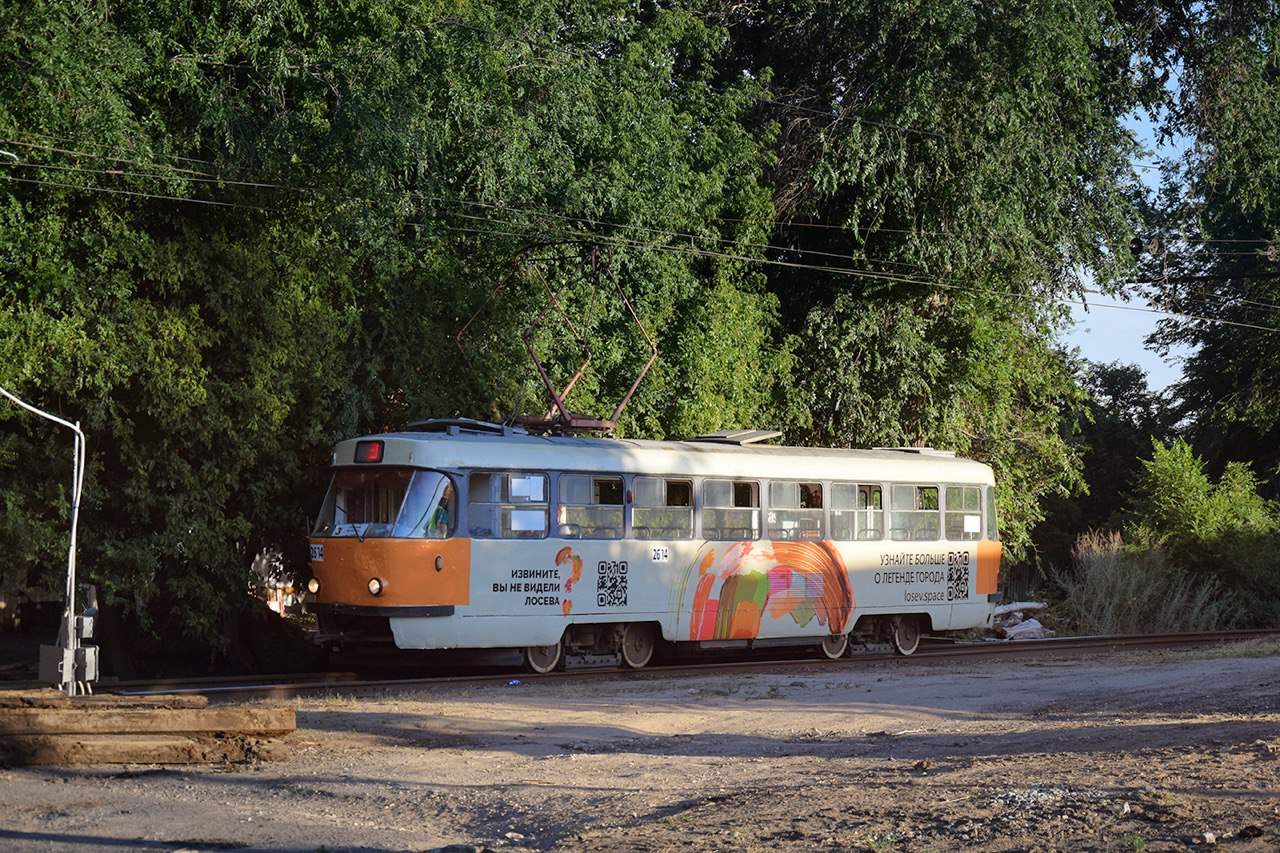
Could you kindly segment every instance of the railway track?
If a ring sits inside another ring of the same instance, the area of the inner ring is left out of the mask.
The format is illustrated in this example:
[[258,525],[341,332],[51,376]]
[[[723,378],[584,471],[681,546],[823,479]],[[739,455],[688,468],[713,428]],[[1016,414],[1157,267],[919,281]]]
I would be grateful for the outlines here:
[[[1077,652],[1096,652],[1221,644],[1280,636],[1280,630],[1243,630],[1199,633],[1069,637],[1034,640],[974,642],[923,641],[917,653],[909,657],[871,651],[834,661],[798,656],[657,664],[641,670],[610,668],[585,668],[540,675],[524,674],[512,668],[486,667],[484,673],[371,677],[361,672],[332,672],[279,676],[247,676],[112,682],[101,684],[98,691],[127,696],[144,696],[160,694],[200,694],[215,698],[279,698],[318,693],[354,693],[460,683],[496,683],[517,678],[521,680],[600,678],[652,679],[728,670],[755,672],[777,671],[802,666],[832,668],[850,668],[869,663],[893,661],[903,665],[917,665],[941,659],[986,656],[1062,655]],[[36,684],[14,685],[10,689],[40,687]]]

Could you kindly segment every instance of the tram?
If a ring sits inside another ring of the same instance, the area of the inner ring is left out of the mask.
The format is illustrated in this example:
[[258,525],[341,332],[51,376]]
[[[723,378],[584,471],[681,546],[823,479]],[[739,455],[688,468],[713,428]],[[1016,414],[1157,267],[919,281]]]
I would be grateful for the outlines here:
[[661,641],[699,649],[755,648],[774,645],[811,646],[825,657],[840,658],[857,643],[888,642],[900,655],[914,652],[922,634],[989,627],[998,594],[999,541],[991,467],[930,448],[824,449],[766,445],[778,432],[728,431],[677,442],[533,434],[523,429],[466,420],[431,420],[398,432],[345,440],[334,447],[332,480],[310,540],[312,578],[308,584],[320,628],[317,641],[331,648],[391,640],[400,649],[516,649],[533,672],[560,668],[568,655],[611,655],[628,668],[644,667]]

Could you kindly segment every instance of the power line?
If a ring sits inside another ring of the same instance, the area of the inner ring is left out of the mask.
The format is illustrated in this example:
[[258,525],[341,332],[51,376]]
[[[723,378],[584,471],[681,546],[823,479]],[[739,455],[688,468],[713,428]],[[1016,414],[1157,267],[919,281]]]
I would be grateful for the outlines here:
[[[265,182],[239,180],[222,177],[210,172],[180,168],[168,164],[58,148],[6,138],[7,144],[79,157],[94,158],[152,168],[168,169],[195,177],[209,178],[208,183],[332,194],[351,199],[359,198],[318,187],[301,187]],[[763,222],[731,217],[709,217],[715,221],[735,223],[764,227],[817,229],[869,234],[876,233],[940,236],[952,238],[967,236],[955,231],[928,229],[899,229],[882,227],[837,225],[790,221],[784,222]],[[1199,243],[1246,243],[1271,245],[1277,241],[1259,239],[1197,238],[1178,236],[1177,241]],[[53,139],[79,145],[86,144],[79,140],[12,129],[0,129],[0,133],[15,133],[30,137]],[[1016,236],[1002,232],[974,232],[969,235],[1006,240],[1029,239],[1040,242],[1031,235]],[[644,226],[580,219],[580,221],[631,229],[643,229]],[[923,265],[879,259],[873,262],[924,269]],[[1215,250],[1215,254],[1222,256],[1249,256],[1262,253],[1250,252],[1231,253]],[[816,251],[773,246],[778,251],[801,251],[813,254],[828,254]],[[180,160],[214,166],[211,161],[174,156]],[[23,165],[39,168],[70,168],[24,162]],[[698,235],[658,232],[699,239],[717,239]],[[549,211],[528,211],[542,215],[563,216]],[[147,176],[149,177],[176,178],[177,176]],[[95,170],[83,170],[95,174],[103,174]],[[738,242],[719,237],[724,242]],[[432,199],[445,200],[438,197],[425,196]]]
[[[899,229],[880,227],[837,225],[826,223],[798,222],[793,220],[774,222],[775,227],[874,233],[888,233],[906,235],[927,235],[949,237],[965,236],[958,232],[945,230],[917,229]],[[1163,238],[1162,242],[1174,241],[1196,243],[1244,243],[1270,245],[1277,244],[1276,240],[1261,239],[1188,237],[1179,235],[1175,238]],[[1005,232],[984,232],[970,232],[974,235],[1004,239],[1019,239]],[[754,221],[739,218],[717,217],[721,221],[734,222],[746,224],[761,224]],[[1161,235],[1154,235],[1157,239],[1161,239]]]
[[1154,278],[1150,279],[1136,279],[1125,283],[1132,284],[1156,284],[1202,282],[1236,280],[1267,279],[1280,278],[1280,271],[1271,271],[1267,272],[1226,274],[1212,274]]
[[[41,132],[26,131],[14,128],[0,128],[0,133],[7,134],[16,134],[24,137],[48,140],[78,145],[90,145],[101,148],[107,148],[104,144],[93,142]],[[192,158],[174,154],[167,154],[172,159],[186,162],[197,163],[210,166],[215,165],[211,161]],[[122,149],[130,151],[142,151],[138,146],[132,146],[125,143],[117,143]],[[87,156],[104,156],[96,153]],[[29,146],[33,147],[46,147],[44,146]]]
[[[322,189],[266,182],[250,181],[222,177],[206,173],[178,174],[167,174],[109,169],[91,169],[54,164],[25,161],[16,164],[10,164],[11,168],[30,168],[92,175],[100,177],[131,177],[167,181],[185,181],[190,183],[209,184],[318,193],[335,195],[351,199],[359,198]],[[123,162],[139,162],[137,161],[121,161],[116,158],[105,158]]]
[[[683,246],[653,246],[626,239],[548,228],[564,235],[625,246],[783,267],[880,280],[888,282],[979,293],[1004,299],[1022,299],[1051,304],[1090,306],[1089,302],[1045,295],[999,291],[970,285],[936,281],[926,281],[878,272],[740,256]],[[1179,312],[1170,310],[1113,304],[1094,303],[1093,307],[1139,312],[1219,324],[1279,334],[1280,328]],[[467,218],[519,228],[524,227],[518,223],[463,215]],[[518,232],[503,232],[508,236],[522,237],[527,236]],[[1084,292],[1102,295],[1100,291],[1084,288]],[[487,233],[479,229],[467,229],[480,233]]]
[[261,211],[269,210],[266,208],[236,203],[177,196],[170,196],[107,188],[98,186],[91,187],[80,184],[48,181],[17,177],[10,174],[3,175],[8,181],[29,184],[51,186],[77,190],[83,190],[150,199],[207,205]]
[[[886,282],[973,292],[1000,298],[1030,299],[1048,304],[1079,305],[1090,307],[1087,302],[1059,297],[1001,291],[938,280],[923,280],[883,272],[753,257],[690,247],[646,244],[639,241],[584,232],[572,232],[540,225],[544,229],[585,240],[646,249],[866,278]],[[243,208],[261,211],[267,209],[242,204],[135,192],[108,188],[20,178],[7,175],[8,180],[164,200]],[[1097,305],[1107,308],[1157,314],[1271,332],[1280,332],[1278,328],[1166,310],[1116,305]],[[189,175],[158,175],[138,174],[139,177],[166,180],[199,180],[203,182],[307,192],[328,192],[322,189],[217,178],[199,178]],[[583,223],[630,227],[615,223],[570,217],[552,212],[523,209],[514,209],[519,212],[550,216]],[[513,210],[493,203],[433,196],[420,196],[433,200],[475,205],[498,210]],[[532,227],[504,220],[456,214],[468,219],[526,229]],[[695,235],[685,235],[637,226],[629,226],[666,236],[685,236],[695,239],[706,239]],[[806,251],[759,244],[734,244],[746,247],[801,252]],[[53,166],[57,168],[108,175],[113,173]],[[820,253],[828,256],[854,260],[854,256]],[[509,236],[527,237],[527,234],[507,232]],[[350,199],[368,201],[357,196],[346,196]],[[411,223],[426,227],[428,223]],[[1101,293],[1084,288],[1084,292]]]
[[[693,238],[697,235],[663,231],[656,229],[623,225],[595,220],[572,217],[552,212],[527,209],[489,203],[463,200],[464,204],[478,206],[500,211],[510,211],[547,216],[580,223],[638,229],[667,236]],[[856,261],[858,256],[766,244],[741,243],[724,238],[700,238],[743,247]],[[1232,276],[1226,275],[1216,277],[1222,280],[1229,280],[1233,278],[1261,278],[1280,277],[1280,273],[1269,274]],[[1165,278],[1158,283],[1179,283],[1185,281],[1208,281],[1210,277]],[[1242,301],[1280,311],[1280,305],[1240,299]],[[1157,283],[1151,280],[1132,280],[1123,284],[1136,284]],[[477,217],[467,217],[487,221],[510,222],[507,220],[494,220]],[[923,269],[922,264],[904,264],[900,265]],[[865,258],[874,263],[886,263],[875,259]],[[918,280],[910,280],[916,283],[925,283]],[[518,223],[508,223],[522,227]],[[822,270],[827,267],[814,267]]]
[[[409,196],[435,202],[454,203],[508,212],[517,212],[532,216],[550,217],[564,221],[636,231],[672,238],[695,240],[709,240],[722,245],[812,257],[823,257],[851,261],[862,260],[869,263],[928,271],[924,264],[883,259],[766,243],[748,243],[730,238],[673,231],[645,226],[572,216],[552,211],[472,200],[409,192]],[[200,177],[193,174],[172,175],[118,170],[96,170],[50,164],[23,162],[21,166],[26,167],[116,177],[135,177],[158,180],[175,180],[334,195],[350,200],[372,202],[369,198],[331,191],[320,188],[222,178],[215,175]],[[1206,279],[1134,280],[1126,284],[1174,283],[1189,280],[1201,281]],[[1241,300],[1279,311],[1280,306]],[[1242,275],[1218,277],[1224,280],[1235,278],[1268,277]],[[121,162],[120,158],[104,158],[113,162]],[[1200,299],[1205,305],[1208,299]],[[1233,253],[1242,255],[1255,253]]]
[[[115,157],[108,155],[64,149],[11,139],[7,139],[5,143],[26,148],[33,149],[79,157],[90,157],[115,162],[137,164],[141,162],[133,159]],[[154,168],[165,168],[180,172],[186,172],[193,175],[203,174],[197,171],[184,169],[167,164],[147,163]]]
[[[571,216],[552,211],[465,199],[411,192],[406,192],[408,196],[430,201],[451,203],[553,218],[588,225],[604,226],[690,240],[707,240],[722,244],[779,252],[857,261],[859,257],[854,255],[772,244],[748,243],[731,238],[674,231],[633,224]],[[117,170],[101,170],[28,162],[22,162],[20,167],[52,170],[111,177],[133,177],[166,181],[177,180],[192,182],[334,195],[348,200],[373,201],[367,198],[314,187],[304,187],[274,183],[223,178],[216,176],[175,175]],[[926,269],[925,265],[910,262],[864,257],[866,262],[922,270]],[[116,161],[120,158],[106,158]]]

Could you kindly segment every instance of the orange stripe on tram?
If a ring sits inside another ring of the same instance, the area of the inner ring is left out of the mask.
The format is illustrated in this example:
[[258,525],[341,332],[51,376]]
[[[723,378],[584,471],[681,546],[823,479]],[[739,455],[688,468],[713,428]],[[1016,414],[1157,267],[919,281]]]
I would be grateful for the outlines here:
[[977,543],[977,572],[975,593],[980,595],[998,592],[999,588],[999,566],[1002,553],[1002,544],[997,541],[982,540]]
[[[313,574],[322,582],[317,603],[337,603],[375,606],[468,605],[470,601],[470,539],[385,539],[326,538],[311,540],[312,544],[322,544],[324,560],[312,563]],[[383,592],[376,596],[369,592],[367,584],[375,576],[385,584]],[[436,557],[440,558],[441,569],[436,568]]]

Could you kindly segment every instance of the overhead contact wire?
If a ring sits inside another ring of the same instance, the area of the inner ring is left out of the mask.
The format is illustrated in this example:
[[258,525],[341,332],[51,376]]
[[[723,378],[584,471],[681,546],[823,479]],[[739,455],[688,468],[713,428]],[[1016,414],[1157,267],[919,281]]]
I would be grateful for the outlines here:
[[[633,247],[684,254],[866,278],[894,283],[972,292],[995,297],[1031,300],[1049,304],[1076,305],[1148,313],[1270,332],[1280,332],[1278,328],[1174,311],[1114,304],[1094,303],[1051,296],[1003,291],[943,281],[914,279],[896,274],[746,256],[682,246],[653,245],[623,238],[549,228],[563,235]],[[753,248],[769,249],[780,252],[808,253],[808,250],[762,244],[745,244],[723,238],[710,238],[690,234],[567,216],[553,212],[521,208],[512,208],[494,203],[419,194],[409,192],[410,196],[434,201],[458,203],[545,216],[621,228],[633,228],[667,236],[684,236],[693,239],[710,239]],[[5,176],[11,181],[163,200],[265,211],[267,208],[228,202],[144,193],[100,187]],[[239,186],[332,194],[350,199],[369,202],[373,199],[334,193],[325,189],[221,178],[216,176],[135,174],[133,176],[157,180],[183,180]],[[97,175],[125,175],[121,172],[85,170],[41,164],[20,164],[74,171],[85,171]],[[480,221],[527,229],[531,227],[507,221],[456,214]],[[118,161],[122,159],[77,151],[78,155]],[[854,260],[854,256],[822,252],[817,254]],[[430,223],[412,223],[421,226],[430,227]],[[1102,295],[1101,291],[1081,289]],[[525,233],[507,235],[525,237]]]

